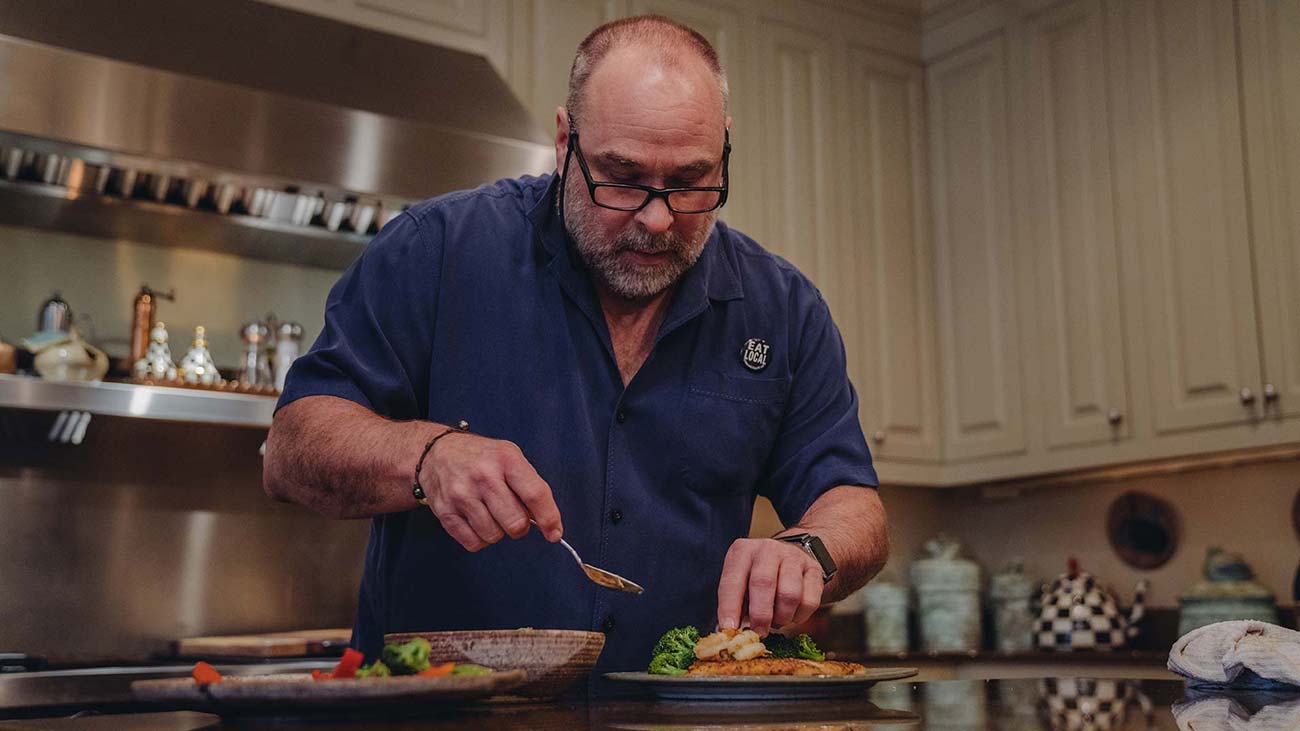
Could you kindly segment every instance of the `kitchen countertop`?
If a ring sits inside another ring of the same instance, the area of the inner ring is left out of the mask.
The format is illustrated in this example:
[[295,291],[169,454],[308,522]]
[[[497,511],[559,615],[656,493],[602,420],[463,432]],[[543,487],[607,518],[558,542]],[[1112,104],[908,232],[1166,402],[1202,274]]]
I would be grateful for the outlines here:
[[[334,714],[317,718],[222,720],[200,714],[156,714],[0,721],[0,731],[71,731],[110,728],[123,731],[195,731],[199,728],[292,731],[323,728],[343,730],[442,731],[469,729],[488,731],[561,730],[587,731],[708,729],[715,731],[874,729],[965,731],[1007,730],[1024,731],[1061,728],[1178,729],[1173,709],[1186,716],[1185,687],[1181,681],[1052,679],[978,680],[921,683],[897,682],[878,685],[860,699],[761,704],[622,701],[533,704],[496,703],[459,706],[406,719],[346,718]],[[1194,728],[1227,729],[1228,701],[1210,699],[1190,709],[1200,715]],[[1081,721],[1080,710],[1062,711],[1074,719],[1060,717],[1054,725],[1048,713],[1049,706],[1078,709],[1091,714],[1091,726]],[[1241,698],[1234,712],[1248,715],[1256,711],[1261,700]],[[1144,719],[1143,704],[1150,706],[1150,719]],[[1277,713],[1281,707],[1275,705],[1260,713]],[[1127,705],[1109,699],[1128,697]],[[1212,723],[1221,716],[1223,726]]]

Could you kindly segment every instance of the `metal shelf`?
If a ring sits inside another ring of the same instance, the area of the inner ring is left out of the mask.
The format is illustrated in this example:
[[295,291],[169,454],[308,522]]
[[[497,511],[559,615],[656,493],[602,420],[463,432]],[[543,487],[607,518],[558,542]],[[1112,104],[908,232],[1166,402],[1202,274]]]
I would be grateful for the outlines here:
[[0,223],[74,233],[114,241],[124,240],[153,245],[220,252],[249,258],[337,270],[345,269],[359,256],[369,240],[367,235],[332,231],[316,226],[303,226],[246,215],[226,214],[143,200],[127,199],[82,192],[43,183],[0,180]]
[[179,422],[202,423],[242,427],[265,428],[270,426],[276,402],[274,397],[266,396],[108,382],[94,383],[48,381],[41,378],[0,374],[0,408],[9,408],[51,411],[84,411],[92,414]]

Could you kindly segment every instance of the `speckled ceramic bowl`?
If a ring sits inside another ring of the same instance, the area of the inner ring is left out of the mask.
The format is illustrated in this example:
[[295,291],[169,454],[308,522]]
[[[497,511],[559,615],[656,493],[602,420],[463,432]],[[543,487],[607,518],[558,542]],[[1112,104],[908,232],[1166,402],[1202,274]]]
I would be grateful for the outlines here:
[[605,635],[597,632],[524,628],[516,630],[457,631],[397,633],[385,635],[385,642],[404,642],[416,637],[423,637],[431,643],[431,659],[435,662],[470,662],[494,668],[524,669],[528,678],[525,684],[510,691],[512,695],[542,699],[560,695],[588,677],[604,646]]

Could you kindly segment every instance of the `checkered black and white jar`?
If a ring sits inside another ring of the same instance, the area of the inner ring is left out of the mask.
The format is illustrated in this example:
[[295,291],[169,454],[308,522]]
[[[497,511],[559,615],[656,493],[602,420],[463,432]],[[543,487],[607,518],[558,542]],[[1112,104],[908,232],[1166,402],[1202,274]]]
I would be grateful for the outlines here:
[[1101,587],[1091,574],[1079,570],[1072,558],[1069,571],[1061,575],[1041,595],[1035,637],[1037,648],[1052,650],[1111,650],[1121,648],[1138,633],[1137,623],[1144,614],[1144,597],[1147,585],[1145,580],[1139,581],[1135,593],[1135,600],[1129,616],[1122,615],[1112,594]]
[[1059,678],[1039,680],[1039,689],[1047,708],[1047,712],[1053,731],[1108,731],[1124,727],[1128,706],[1133,703],[1140,707],[1148,728],[1153,727],[1153,705],[1136,684],[1125,680]]

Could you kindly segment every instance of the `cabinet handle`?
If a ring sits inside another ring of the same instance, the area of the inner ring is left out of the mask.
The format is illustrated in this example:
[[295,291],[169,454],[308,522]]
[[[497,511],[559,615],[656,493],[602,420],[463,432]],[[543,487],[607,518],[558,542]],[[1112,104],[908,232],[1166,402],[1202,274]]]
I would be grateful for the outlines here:
[[872,438],[873,442],[877,444],[883,444],[886,439],[886,433],[882,430],[878,430],[873,433]]
[[1251,406],[1255,401],[1255,395],[1251,389],[1247,387],[1243,387],[1239,393],[1240,403],[1245,406]]
[[1265,402],[1270,403],[1276,402],[1279,397],[1279,393],[1273,383],[1266,383],[1263,388],[1263,394]]
[[1112,409],[1108,412],[1107,419],[1112,426],[1118,427],[1123,421],[1123,413],[1116,409]]

